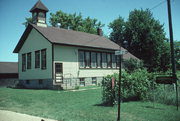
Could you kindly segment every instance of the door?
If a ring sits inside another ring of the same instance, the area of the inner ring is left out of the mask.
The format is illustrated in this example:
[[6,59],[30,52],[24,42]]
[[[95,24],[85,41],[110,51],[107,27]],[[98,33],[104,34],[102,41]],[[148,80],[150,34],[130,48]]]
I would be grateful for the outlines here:
[[61,63],[57,63],[56,61],[55,66],[55,82],[58,83],[63,83],[63,64]]

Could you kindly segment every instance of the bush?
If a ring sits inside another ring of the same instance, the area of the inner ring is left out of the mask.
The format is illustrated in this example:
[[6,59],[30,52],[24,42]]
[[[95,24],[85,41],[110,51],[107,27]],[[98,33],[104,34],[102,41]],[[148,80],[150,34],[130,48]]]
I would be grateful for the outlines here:
[[[148,73],[146,69],[139,69],[131,73],[127,73],[124,69],[122,72],[121,83],[122,87],[121,92],[122,98],[125,102],[126,101],[130,99],[137,100],[142,100],[147,98],[147,93],[150,89],[152,81],[150,81],[152,76],[150,75],[152,74]],[[116,73],[112,75],[109,75],[103,78],[102,84],[103,90],[103,96],[102,100],[104,104],[109,105],[114,105],[116,100],[117,100],[118,94],[118,86],[119,84],[118,74]],[[114,90],[113,88],[112,90],[112,83],[111,81],[112,77],[115,77],[116,81]]]
[[130,58],[129,60],[125,60],[123,61],[123,65],[125,70],[130,73],[138,69],[143,69],[144,67],[143,68],[144,64],[143,66],[143,61],[142,61],[135,59]]
[[75,86],[75,90],[79,90],[79,86]]

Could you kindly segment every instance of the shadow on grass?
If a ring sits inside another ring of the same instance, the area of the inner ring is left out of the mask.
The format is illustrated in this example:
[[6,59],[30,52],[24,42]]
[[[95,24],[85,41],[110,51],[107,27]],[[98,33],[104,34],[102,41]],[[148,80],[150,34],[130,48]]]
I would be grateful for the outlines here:
[[115,105],[103,103],[99,103],[101,104],[96,104],[92,106],[96,106],[109,107],[113,107]]
[[150,109],[153,109],[164,110],[163,108],[159,108],[154,106],[142,106],[142,107]]

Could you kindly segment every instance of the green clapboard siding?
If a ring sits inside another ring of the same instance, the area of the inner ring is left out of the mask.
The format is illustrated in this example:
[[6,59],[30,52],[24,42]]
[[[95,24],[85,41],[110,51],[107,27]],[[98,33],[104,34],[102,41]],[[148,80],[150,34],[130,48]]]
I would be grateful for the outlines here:
[[[47,40],[38,32],[34,29],[33,28],[29,35],[24,44],[19,52],[18,56],[19,64],[19,79],[48,79],[52,78],[52,47],[51,43]],[[44,70],[42,70],[41,67],[37,69],[35,69],[35,51],[43,49],[44,49],[46,48],[47,68]],[[27,52],[31,52],[31,69],[26,69],[26,71],[24,72],[22,72],[22,54],[25,53],[29,53]]]

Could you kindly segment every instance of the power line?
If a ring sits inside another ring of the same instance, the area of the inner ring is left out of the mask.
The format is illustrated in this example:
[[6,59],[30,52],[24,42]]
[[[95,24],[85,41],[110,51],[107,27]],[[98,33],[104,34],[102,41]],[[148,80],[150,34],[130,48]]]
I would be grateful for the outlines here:
[[163,0],[165,1],[162,1],[158,4],[151,8],[150,10],[152,10],[158,7],[162,4],[166,2],[167,2],[167,0]]
[[[166,2],[167,2],[167,0],[163,0],[165,1],[162,1],[158,4],[151,8],[150,10],[152,10],[158,7],[162,4]],[[176,1],[174,0],[170,1],[172,2]]]

